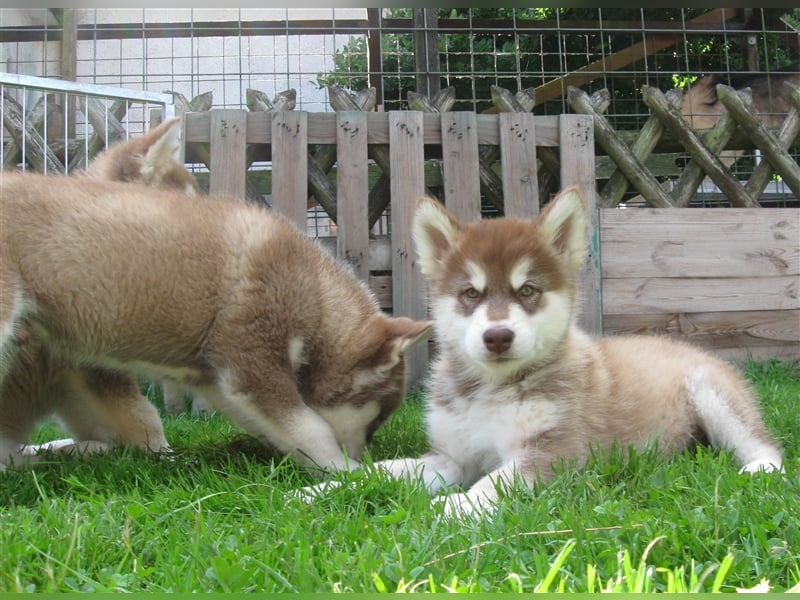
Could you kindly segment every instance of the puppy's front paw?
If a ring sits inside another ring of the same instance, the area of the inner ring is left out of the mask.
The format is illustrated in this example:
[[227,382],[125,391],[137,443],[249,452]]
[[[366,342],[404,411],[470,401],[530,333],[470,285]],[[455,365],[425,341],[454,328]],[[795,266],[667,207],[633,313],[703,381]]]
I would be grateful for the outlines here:
[[739,473],[749,473],[751,474],[759,472],[771,473],[773,472],[784,473],[785,471],[780,461],[775,462],[771,460],[766,461],[756,460],[744,465],[739,471]]
[[294,495],[309,504],[325,496],[328,492],[341,486],[341,482],[332,480],[328,480],[317,484],[303,487],[294,491]]
[[61,453],[89,454],[107,452],[110,446],[105,442],[92,440],[76,441],[70,438],[54,440],[40,444],[30,445],[24,446],[22,450],[23,455],[28,456],[35,456],[42,452],[50,452]]
[[468,493],[453,493],[434,500],[434,504],[443,503],[443,514],[446,518],[455,519],[481,518],[485,517],[491,513],[495,507],[493,503],[484,495],[476,495]]

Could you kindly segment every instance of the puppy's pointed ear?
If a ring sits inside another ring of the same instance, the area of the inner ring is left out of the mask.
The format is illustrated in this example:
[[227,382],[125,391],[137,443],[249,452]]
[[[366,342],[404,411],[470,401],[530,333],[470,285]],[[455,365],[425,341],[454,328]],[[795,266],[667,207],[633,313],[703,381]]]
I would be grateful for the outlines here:
[[181,130],[181,117],[174,117],[165,121],[149,131],[142,138],[143,152],[144,156],[142,161],[145,167],[153,170],[157,170],[159,165],[166,160],[176,158],[180,145],[179,139]]
[[588,239],[588,222],[585,204],[577,187],[571,187],[560,192],[545,208],[539,217],[538,228],[545,238],[546,242],[574,268],[578,268],[582,265],[585,258]]
[[461,234],[462,228],[458,222],[437,200],[427,197],[420,197],[417,201],[413,224],[413,236],[417,252],[419,256],[422,273],[430,278],[440,271],[442,258],[456,243]]
[[189,195],[198,195],[200,190],[194,176],[180,163],[176,159],[180,149],[180,135],[182,127],[182,121],[180,117],[174,117],[162,123],[148,132],[141,138],[142,148],[140,156],[141,164],[141,181],[149,183],[160,187],[178,189]]
[[369,367],[386,369],[394,367],[408,350],[415,345],[430,337],[432,333],[433,321],[419,321],[404,317],[389,317],[382,314],[377,314],[365,323],[361,337],[362,342],[365,353],[364,361]]
[[411,348],[421,342],[429,338],[432,332],[433,321],[418,321],[403,317],[391,317],[388,323],[386,340],[383,349],[393,358],[390,362],[394,363]]

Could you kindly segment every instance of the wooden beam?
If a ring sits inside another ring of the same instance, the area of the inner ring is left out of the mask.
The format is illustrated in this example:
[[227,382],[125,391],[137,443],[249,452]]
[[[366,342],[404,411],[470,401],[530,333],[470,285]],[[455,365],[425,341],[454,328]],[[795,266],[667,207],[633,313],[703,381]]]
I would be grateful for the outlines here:
[[383,94],[381,31],[381,8],[367,8],[367,31],[366,35],[367,41],[368,75],[368,87],[375,88],[378,104],[382,107],[384,99]]
[[414,31],[415,59],[417,92],[429,96],[435,95],[440,89],[440,68],[436,8],[414,8],[412,18]]
[[[68,81],[76,81],[77,73],[77,53],[78,31],[76,13],[74,8],[65,8],[61,10],[62,38],[60,43],[61,53],[61,78]],[[75,127],[77,108],[77,102],[74,95],[65,95],[65,103],[64,110],[67,116],[67,127],[65,133],[65,139],[75,139]]]
[[[535,88],[535,97],[537,106],[548,100],[565,96],[569,85],[578,87],[601,77],[606,73],[618,70],[634,62],[654,53],[684,41],[684,32],[677,32],[672,35],[654,35],[647,38],[643,41],[587,65],[554,80]],[[686,24],[719,24],[725,21],[727,15],[735,14],[739,9],[719,8],[688,21]]]

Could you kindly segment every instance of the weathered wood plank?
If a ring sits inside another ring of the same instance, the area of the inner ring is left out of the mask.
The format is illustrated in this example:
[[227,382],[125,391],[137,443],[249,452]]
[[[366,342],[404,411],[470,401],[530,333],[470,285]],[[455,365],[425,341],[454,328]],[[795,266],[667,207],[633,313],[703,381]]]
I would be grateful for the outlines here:
[[[791,108],[779,130],[776,134],[777,142],[782,149],[787,150],[795,139],[799,139],[800,129],[800,87],[784,82],[791,90],[789,100],[794,104]],[[753,196],[760,197],[773,174],[772,165],[767,161],[761,161],[756,167],[744,188]]]
[[[313,145],[309,152],[309,160],[308,164],[309,176],[309,191],[332,219],[338,223],[337,191],[328,175],[336,161],[337,153],[337,145]],[[348,105],[354,102],[356,110],[345,107],[341,112],[361,112],[373,109],[376,98],[375,89],[362,90],[351,96],[339,88],[333,88],[337,91],[329,95],[330,101],[335,110],[340,111],[334,96],[342,95],[346,96]],[[366,150],[366,135],[363,141]],[[388,204],[388,193],[385,200]],[[381,212],[386,207],[382,205]],[[337,133],[337,142],[340,137]]]
[[644,85],[642,89],[643,100],[651,110],[662,122],[674,137],[678,139],[699,165],[727,196],[734,206],[743,207],[757,206],[757,202],[746,192],[740,182],[732,176],[717,156],[710,151],[697,134],[683,118],[679,110],[668,102],[663,93],[655,87]]
[[586,204],[589,220],[590,239],[586,261],[580,275],[579,300],[581,311],[579,318],[580,325],[587,331],[593,333],[600,333],[603,329],[602,314],[600,248],[598,231],[594,151],[594,132],[592,118],[588,116],[566,114],[560,116],[560,146],[562,150],[560,158],[560,178],[562,188],[577,186]]
[[800,248],[796,246],[780,245],[770,240],[750,240],[737,236],[727,240],[701,239],[675,241],[668,238],[663,241],[642,238],[638,244],[634,241],[618,244],[608,242],[602,244],[603,252],[602,268],[604,277],[625,277],[629,276],[648,277],[741,277],[745,276],[766,277],[783,274],[798,276],[800,272]]
[[[684,167],[678,162],[684,159],[686,153],[672,153],[668,154],[652,154],[641,160],[645,166],[650,172],[659,177],[668,177],[672,179],[677,179],[684,171]],[[598,180],[607,179],[611,177],[618,169],[616,164],[611,157],[606,155],[596,156],[596,168]],[[611,200],[603,201],[602,207],[612,207],[617,205],[612,202],[613,198]],[[626,180],[622,174],[622,179]],[[628,186],[629,182],[624,184]]]
[[[479,148],[479,175],[481,194],[500,212],[504,214],[505,210],[503,196],[503,183],[501,178],[495,171],[493,166],[501,154],[498,145],[481,145]],[[499,119],[495,118],[491,122],[499,144]]]
[[[538,145],[551,147],[558,146],[559,134],[559,116],[536,116],[536,139]],[[482,145],[499,145],[498,115],[476,115],[478,138],[478,143]],[[387,123],[385,115],[390,113],[368,113],[368,123],[370,134],[369,143],[389,143]],[[423,117],[424,129],[424,144],[440,144],[442,138],[441,121],[439,115],[426,113]]]
[[722,347],[737,347],[767,346],[779,343],[800,343],[800,310],[758,311],[731,311],[727,312],[620,314],[607,315],[604,321],[605,332],[616,334],[641,334],[678,336],[707,348]]
[[[77,81],[78,15],[78,11],[73,8],[63,8],[61,16],[62,33],[60,44],[60,78],[69,81]],[[75,139],[75,117],[77,110],[76,96],[65,94],[63,109],[68,116],[66,132],[64,130],[64,140]],[[69,162],[65,159],[65,163]]]
[[[672,201],[660,186],[653,174],[648,171],[642,162],[621,139],[604,115],[597,113],[587,93],[580,88],[568,87],[568,101],[574,110],[593,118],[594,131],[599,143],[614,160],[620,170],[625,176],[647,200],[652,205],[662,207],[672,207]],[[566,154],[562,145],[562,158]]]
[[[364,262],[368,264],[372,271],[389,273],[392,265],[392,254],[389,236],[380,236],[369,240],[367,256]],[[393,308],[393,287],[391,274],[379,275],[368,274],[368,285],[375,296],[381,309],[392,312]],[[333,255],[337,254],[337,237],[322,237],[317,239],[324,249]]]
[[800,209],[727,209],[638,209],[624,210],[604,209],[600,211],[600,236],[603,254],[602,267],[603,277],[766,277],[778,275],[800,275]]
[[605,332],[611,335],[641,334],[648,335],[667,335],[692,343],[725,359],[740,363],[750,359],[778,358],[784,360],[800,358],[800,310],[782,311],[759,311],[690,313],[606,315],[604,320]]
[[[309,113],[309,144],[335,144],[335,113]],[[210,112],[186,114],[187,134],[186,140],[189,145],[209,142],[210,132]],[[537,147],[557,148],[559,137],[559,116],[540,116],[536,115],[536,129]],[[248,116],[248,144],[269,144],[271,140],[269,113],[251,112]],[[497,114],[477,114],[478,142],[482,145],[499,145],[499,131],[497,127]],[[371,112],[367,114],[369,131],[368,144],[388,144],[388,113]],[[425,134],[424,144],[441,144],[441,126],[438,115],[429,114],[424,116]],[[655,149],[656,153],[685,153],[685,148],[670,137],[662,139]],[[725,149],[751,149],[752,145],[745,136],[736,133]],[[616,132],[624,144],[632,144],[638,136],[638,132],[630,131]]]
[[211,124],[209,178],[209,191],[213,194],[224,194],[244,199],[246,187],[245,183],[246,173],[246,110],[217,110],[209,112]]
[[66,172],[64,166],[49,147],[43,137],[39,133],[32,122],[27,119],[27,115],[24,115],[22,106],[9,96],[3,96],[2,114],[3,124],[15,142],[27,162],[39,172],[46,172],[50,170],[60,173]]
[[[43,94],[28,111],[24,118],[26,122],[26,128],[40,133],[42,142],[47,139],[48,148],[56,154],[56,146],[63,143],[64,151],[68,152],[68,144],[64,144],[65,140],[63,117],[60,108],[55,102],[52,95]],[[22,158],[22,148],[18,141],[28,142],[27,136],[17,137],[22,130],[20,123],[19,129],[11,132],[11,139],[4,144],[2,151],[2,168],[15,168]],[[22,107],[10,97],[4,97],[4,110],[7,101],[13,114],[22,115]],[[42,167],[48,167],[46,159]],[[5,121],[5,112],[3,116]],[[66,163],[66,159],[62,164]]]
[[502,181],[505,215],[531,219],[539,213],[539,196],[537,170],[535,118],[531,113],[515,112],[504,112],[499,114]]
[[369,275],[369,286],[376,298],[381,309],[391,311],[392,307],[392,296],[393,292],[392,279],[391,275]]
[[[724,164],[728,165],[733,163],[735,156],[723,156],[722,149],[736,130],[737,124],[729,112],[723,111],[711,129],[705,135],[703,140],[712,154],[720,156]],[[696,159],[692,158],[686,166],[671,194],[677,207],[687,207],[697,191],[698,187],[705,176],[705,172]],[[752,106],[752,96],[749,92],[741,91],[737,93],[748,106]],[[756,194],[750,194],[750,198],[757,198]]]
[[[97,154],[106,147],[106,137],[104,129],[100,128],[93,131],[91,138],[87,141],[80,142],[80,149],[72,154],[69,150],[69,144],[65,149],[65,159],[68,163],[67,172],[72,172],[86,167]],[[128,102],[124,100],[116,100],[111,105],[108,111],[109,117],[121,122],[128,109]],[[76,98],[74,104],[78,104]]]
[[431,113],[444,113],[449,111],[455,101],[455,88],[450,86],[435,93],[432,98],[426,95],[412,91],[407,93],[408,106],[410,110],[416,110]]
[[800,359],[800,343],[788,343],[778,345],[748,348],[718,348],[713,350],[713,354],[720,358],[736,365],[743,365],[749,361],[766,361],[770,360],[791,361]]
[[127,137],[127,129],[115,116],[111,114],[106,103],[96,98],[80,98],[79,103],[81,110],[85,113],[95,132],[99,132],[104,138],[105,146],[110,146]]
[[633,314],[680,312],[777,310],[791,310],[800,308],[800,279],[795,275],[775,277],[750,277],[728,278],[711,277],[697,278],[604,278],[603,283],[603,315],[628,313]]
[[494,110],[501,112],[529,112],[533,110],[536,104],[535,92],[534,88],[526,88],[512,95],[510,91],[499,86],[490,85],[490,93]]
[[301,111],[275,111],[267,114],[271,117],[273,145],[272,159],[273,163],[273,208],[294,223],[301,231],[306,232],[306,217],[308,202],[308,152],[307,127],[308,113]]
[[339,255],[350,263],[356,273],[365,282],[369,275],[368,249],[369,241],[368,216],[369,187],[367,178],[368,166],[366,113],[355,111],[337,113],[337,199],[338,251]]
[[[393,312],[395,316],[405,316],[417,319],[427,319],[427,305],[424,281],[417,261],[412,239],[411,228],[416,199],[424,193],[424,146],[423,113],[416,111],[394,111],[389,113],[389,136],[391,171],[390,179],[391,195],[391,227],[393,290]],[[428,361],[428,345],[420,344],[409,352],[407,357],[409,381],[417,385],[425,375]]]
[[468,223],[480,219],[480,184],[476,116],[473,112],[446,112],[441,115],[443,136],[442,145],[444,196],[446,206],[458,219]]
[[[648,164],[648,159],[662,135],[664,128],[658,119],[651,115],[641,129],[636,140],[631,146],[631,151],[634,156],[645,164],[646,168],[650,168]],[[614,165],[615,169],[606,184],[600,192],[601,205],[605,207],[616,207],[622,199],[629,186],[628,180],[620,169]],[[678,89],[668,90],[666,96],[669,102],[676,105],[680,105],[682,95]],[[603,112],[597,109],[598,113]]]
[[[392,257],[391,244],[389,236],[383,235],[369,239],[365,261],[369,266],[369,271],[380,271],[387,272],[391,271],[392,265]],[[337,237],[329,236],[317,238],[317,241],[329,252],[333,255],[337,255]]]
[[775,170],[794,193],[795,197],[800,197],[800,168],[797,162],[766,129],[759,119],[750,113],[734,89],[723,84],[718,84],[716,88],[718,98],[727,108],[742,128],[764,154]]
[[[308,142],[312,144],[336,144],[336,113],[308,113]],[[262,112],[248,112],[247,117],[247,144],[270,144],[272,139],[270,113]],[[210,138],[210,112],[186,114],[186,140],[187,144],[208,143]],[[537,146],[557,147],[559,139],[559,116],[536,116],[535,121]],[[389,144],[389,113],[367,112],[368,144]],[[476,116],[478,139],[480,145],[499,145],[498,115],[494,114],[480,115]],[[442,139],[442,128],[439,114],[432,113],[423,115],[424,144],[440,144]]]

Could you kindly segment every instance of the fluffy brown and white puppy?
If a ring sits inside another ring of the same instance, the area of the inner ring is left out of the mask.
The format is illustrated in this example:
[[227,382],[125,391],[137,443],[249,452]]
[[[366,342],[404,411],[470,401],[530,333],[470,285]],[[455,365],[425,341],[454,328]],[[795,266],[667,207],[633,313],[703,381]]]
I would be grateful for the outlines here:
[[[133,445],[151,450],[169,450],[160,419],[155,409],[141,394],[135,379],[127,374],[95,368],[85,369],[54,357],[23,321],[16,325],[14,356],[0,390],[0,413],[4,424],[0,429],[0,469],[11,458],[16,464],[34,462],[41,450],[76,451],[100,451],[116,444]],[[141,183],[156,188],[180,190],[189,195],[199,195],[199,189],[193,176],[174,158],[180,143],[181,118],[171,118],[140,137],[134,137],[114,145],[97,156],[86,171],[74,176],[79,179],[87,177],[122,182]],[[56,416],[75,438],[52,441],[37,445],[21,445],[20,441],[27,441],[36,423],[47,416]],[[124,425],[115,421],[131,415],[136,416]],[[87,403],[94,405],[91,411],[83,409]],[[128,405],[123,409],[114,408],[118,404]]]
[[498,490],[520,476],[528,485],[551,478],[554,463],[561,458],[583,466],[593,448],[608,448],[615,444],[640,448],[657,440],[660,449],[678,451],[699,439],[731,451],[746,471],[781,469],[782,453],[762,421],[752,389],[731,366],[692,346],[656,336],[592,338],[575,325],[577,278],[585,259],[588,240],[586,210],[577,189],[563,190],[534,221],[508,218],[482,220],[471,224],[460,223],[437,201],[425,198],[418,201],[413,230],[422,270],[428,280],[439,352],[432,373],[427,424],[431,450],[419,458],[384,461],[376,464],[398,476],[421,475],[431,493],[457,483],[467,490],[447,497],[447,511],[459,513],[487,508],[498,499]]
[[348,269],[285,221],[264,209],[224,197],[210,197],[200,202],[184,193],[92,178],[1,172],[0,181],[0,407],[0,461],[14,456],[34,422],[46,412],[66,413],[69,429],[101,429],[108,438],[149,448],[165,446],[160,422],[142,418],[147,399],[121,402],[107,401],[118,396],[97,376],[68,399],[44,392],[42,404],[10,391],[20,351],[25,352],[27,343],[40,344],[56,367],[65,369],[66,376],[121,373],[129,383],[133,374],[176,381],[190,387],[258,438],[317,467],[336,469],[355,467],[369,437],[402,401],[405,381],[404,351],[429,333],[431,323],[384,316],[370,292]]
[[[182,191],[188,195],[200,195],[200,189],[194,176],[175,157],[180,147],[180,136],[182,121],[178,116],[165,121],[139,137],[133,137],[124,142],[115,144],[94,159],[85,173],[88,176],[110,181],[138,183],[162,189],[170,189]],[[167,380],[161,382],[165,409],[171,414],[182,412],[185,407],[185,401],[188,391],[174,382]],[[191,409],[193,413],[205,412],[211,409],[203,399],[195,395],[191,400]]]

